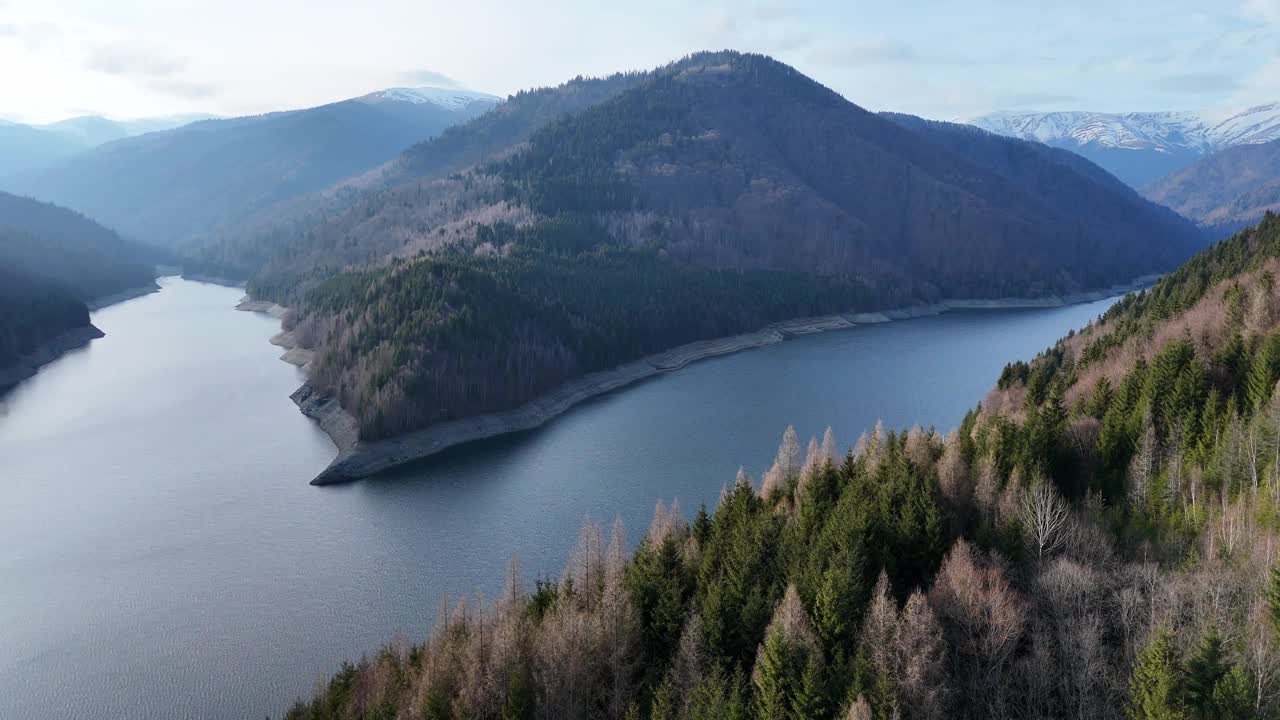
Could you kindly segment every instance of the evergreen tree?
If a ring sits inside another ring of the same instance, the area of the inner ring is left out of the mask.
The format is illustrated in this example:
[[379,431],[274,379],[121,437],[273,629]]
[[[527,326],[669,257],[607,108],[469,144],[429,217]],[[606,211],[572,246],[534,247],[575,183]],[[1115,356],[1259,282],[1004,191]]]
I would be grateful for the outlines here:
[[1176,652],[1173,646],[1173,635],[1166,627],[1155,630],[1154,636],[1140,654],[1129,681],[1131,698],[1126,712],[1131,720],[1185,720],[1187,713],[1182,691],[1183,681]]
[[1215,689],[1226,673],[1228,668],[1222,640],[1215,626],[1210,626],[1202,638],[1195,651],[1186,663],[1186,698],[1193,717],[1203,720],[1210,720],[1217,717],[1214,696]]
[[756,718],[760,720],[790,720],[793,672],[798,669],[794,667],[789,644],[780,632],[767,635],[757,660],[753,675]]
[[1249,677],[1244,668],[1239,665],[1235,665],[1220,678],[1213,691],[1213,712],[1211,716],[1217,720],[1250,720],[1257,717],[1254,706]]
[[826,717],[826,685],[822,666],[818,654],[814,652],[809,655],[808,662],[804,665],[802,674],[791,699],[791,720],[819,720]]
[[1276,634],[1277,638],[1280,638],[1280,563],[1276,563],[1269,569],[1267,586],[1264,590],[1264,596],[1267,604],[1268,616],[1272,629]]
[[1246,382],[1249,408],[1262,408],[1268,402],[1277,381],[1280,377],[1280,335],[1274,335],[1267,338],[1259,347],[1250,366]]
[[679,712],[674,695],[674,690],[669,678],[660,684],[654,692],[651,703],[649,716],[650,720],[678,720]]

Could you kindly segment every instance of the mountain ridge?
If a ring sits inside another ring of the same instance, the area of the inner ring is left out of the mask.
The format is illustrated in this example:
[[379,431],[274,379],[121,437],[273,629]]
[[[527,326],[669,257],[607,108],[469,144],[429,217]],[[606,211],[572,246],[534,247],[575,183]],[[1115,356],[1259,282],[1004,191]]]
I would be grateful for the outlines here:
[[1224,110],[1111,113],[1080,111],[1037,112],[1003,111],[967,118],[961,121],[1003,135],[1041,142],[1075,151],[1096,162],[1133,186],[1140,188],[1205,156],[1233,146],[1263,143],[1280,138],[1280,103],[1270,103],[1239,110]]
[[[508,150],[463,171],[374,190],[319,224],[299,226],[275,262],[248,283],[252,296],[296,307],[288,328],[314,353],[310,381],[359,419],[363,439],[386,437],[443,421],[512,408],[574,379],[689,342],[733,335],[794,318],[934,302],[944,297],[989,298],[1039,296],[1103,287],[1168,268],[1200,246],[1200,235],[1189,223],[1071,154],[957,125],[897,122],[867,111],[794,69],[762,55],[702,53],[642,75],[622,91],[540,126]],[[493,112],[405,154],[454,158],[451,150],[493,123]]]
[[[174,129],[117,140],[79,154],[52,167],[11,178],[5,188],[71,207],[104,221],[129,236],[170,248],[295,196],[318,190],[379,165],[410,145],[487,110],[498,102],[494,97],[471,93],[467,102],[433,101],[425,94],[411,102],[373,95],[315,107],[234,118],[205,120]],[[468,94],[464,91],[451,91],[455,100]]]

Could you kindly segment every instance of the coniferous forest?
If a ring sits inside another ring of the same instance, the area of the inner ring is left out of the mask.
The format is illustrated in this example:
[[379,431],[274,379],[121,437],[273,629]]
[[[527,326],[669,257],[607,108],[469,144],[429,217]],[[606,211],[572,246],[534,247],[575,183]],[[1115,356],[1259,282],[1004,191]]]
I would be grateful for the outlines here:
[[525,583],[515,561],[501,597],[442,603],[430,638],[422,645],[395,644],[342,669],[314,697],[296,704],[289,718],[1109,718],[1269,718],[1280,713],[1280,296],[1280,216],[1208,249],[1145,292],[1130,296],[1029,363],[1012,363],[954,433],[875,427],[846,449],[831,433],[806,445],[788,428],[771,469],[758,481],[740,474],[726,485],[716,508],[700,508],[690,517],[660,502],[642,542],[628,554],[622,530],[587,522],[561,576]]

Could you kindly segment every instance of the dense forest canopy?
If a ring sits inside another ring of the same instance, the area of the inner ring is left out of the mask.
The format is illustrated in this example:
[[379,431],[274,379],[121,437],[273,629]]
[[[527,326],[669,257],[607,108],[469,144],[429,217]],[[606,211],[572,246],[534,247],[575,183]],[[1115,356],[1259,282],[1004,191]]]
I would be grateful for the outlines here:
[[519,229],[503,224],[485,230],[483,236],[510,248],[501,256],[447,251],[385,270],[341,274],[312,291],[295,329],[302,342],[319,346],[309,382],[358,412],[362,438],[378,438],[438,422],[507,408],[552,390],[567,380],[689,342],[754,330],[775,321],[909,300],[911,296],[874,293],[855,276],[811,276],[796,272],[723,272],[680,264],[655,251],[598,244],[608,237],[598,225],[555,221]]
[[713,513],[700,508],[691,520],[659,503],[651,527],[629,557],[620,526],[610,534],[589,520],[561,576],[524,586],[516,565],[497,599],[442,603],[433,634],[424,644],[397,643],[344,668],[287,716],[295,720],[331,718],[758,718],[762,720],[918,718],[1269,718],[1280,712],[1280,323],[1280,218],[1269,216],[1262,224],[1221,243],[1028,363],[1010,363],[987,399],[951,434],[873,429],[843,452],[832,433],[805,446],[790,428],[784,435],[774,465],[757,484],[743,474],[726,486]]

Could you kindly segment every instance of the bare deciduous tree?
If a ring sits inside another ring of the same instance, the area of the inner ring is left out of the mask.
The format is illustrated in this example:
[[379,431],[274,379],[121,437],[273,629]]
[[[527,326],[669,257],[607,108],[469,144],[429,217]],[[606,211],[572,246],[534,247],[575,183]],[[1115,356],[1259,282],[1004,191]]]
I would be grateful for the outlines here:
[[1071,509],[1048,480],[1038,477],[1024,493],[1017,507],[1017,516],[1023,533],[1024,541],[1038,561],[1043,562],[1046,556],[1054,554],[1065,545],[1071,522]]

